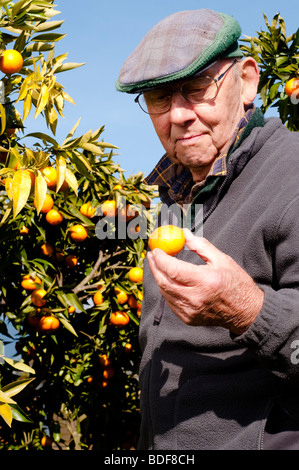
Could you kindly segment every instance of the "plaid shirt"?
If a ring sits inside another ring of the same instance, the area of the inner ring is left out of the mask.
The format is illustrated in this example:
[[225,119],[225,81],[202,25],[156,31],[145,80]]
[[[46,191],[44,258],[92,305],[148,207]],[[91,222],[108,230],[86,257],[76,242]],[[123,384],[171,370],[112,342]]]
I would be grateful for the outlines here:
[[[171,200],[179,204],[190,203],[191,201],[202,188],[207,186],[211,181],[226,176],[227,172],[227,163],[229,151],[218,156],[211,167],[205,179],[198,183],[194,184],[190,170],[173,162],[173,161],[166,153],[161,159],[153,170],[145,179],[145,183],[149,185],[156,185],[168,188],[168,194]],[[253,113],[255,109],[252,105],[243,116],[235,130],[229,150],[231,150],[238,142],[242,133]]]

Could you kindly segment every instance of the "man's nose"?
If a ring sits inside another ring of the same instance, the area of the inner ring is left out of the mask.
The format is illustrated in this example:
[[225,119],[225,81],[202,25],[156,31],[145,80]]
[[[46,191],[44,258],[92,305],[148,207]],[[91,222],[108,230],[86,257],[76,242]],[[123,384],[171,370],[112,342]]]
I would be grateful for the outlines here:
[[194,109],[194,104],[187,101],[179,91],[173,93],[171,107],[169,113],[169,117],[171,122],[175,124],[182,124],[188,121],[195,119],[196,115]]

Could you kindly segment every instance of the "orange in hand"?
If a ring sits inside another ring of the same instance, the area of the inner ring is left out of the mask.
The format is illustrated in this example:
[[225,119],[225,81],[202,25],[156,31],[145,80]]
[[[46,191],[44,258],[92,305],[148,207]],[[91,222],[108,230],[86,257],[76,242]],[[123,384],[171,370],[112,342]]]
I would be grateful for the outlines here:
[[159,227],[153,231],[149,238],[149,246],[151,250],[157,248],[161,249],[169,255],[173,256],[179,253],[183,249],[185,242],[185,237],[182,229],[176,226],[172,225],[167,225]]

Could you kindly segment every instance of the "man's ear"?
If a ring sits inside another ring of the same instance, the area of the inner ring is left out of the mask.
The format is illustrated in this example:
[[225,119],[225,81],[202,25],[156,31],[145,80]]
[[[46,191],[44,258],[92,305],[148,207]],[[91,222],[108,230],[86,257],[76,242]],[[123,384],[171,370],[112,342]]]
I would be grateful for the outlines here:
[[248,57],[239,62],[240,68],[240,74],[242,82],[242,97],[244,106],[251,104],[254,100],[256,98],[259,81],[259,70],[257,62],[252,57]]

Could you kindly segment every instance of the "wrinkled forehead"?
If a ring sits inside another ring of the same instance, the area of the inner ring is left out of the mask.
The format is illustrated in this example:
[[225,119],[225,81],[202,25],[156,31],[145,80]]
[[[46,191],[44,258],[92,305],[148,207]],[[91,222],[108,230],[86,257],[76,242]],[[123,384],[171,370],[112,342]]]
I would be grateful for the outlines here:
[[227,15],[206,9],[180,12],[169,16],[153,27],[125,62],[120,72],[116,86],[118,90],[133,93],[185,79],[190,77],[222,57],[238,57],[243,56],[238,46],[238,39],[241,33],[240,27],[235,19]]

